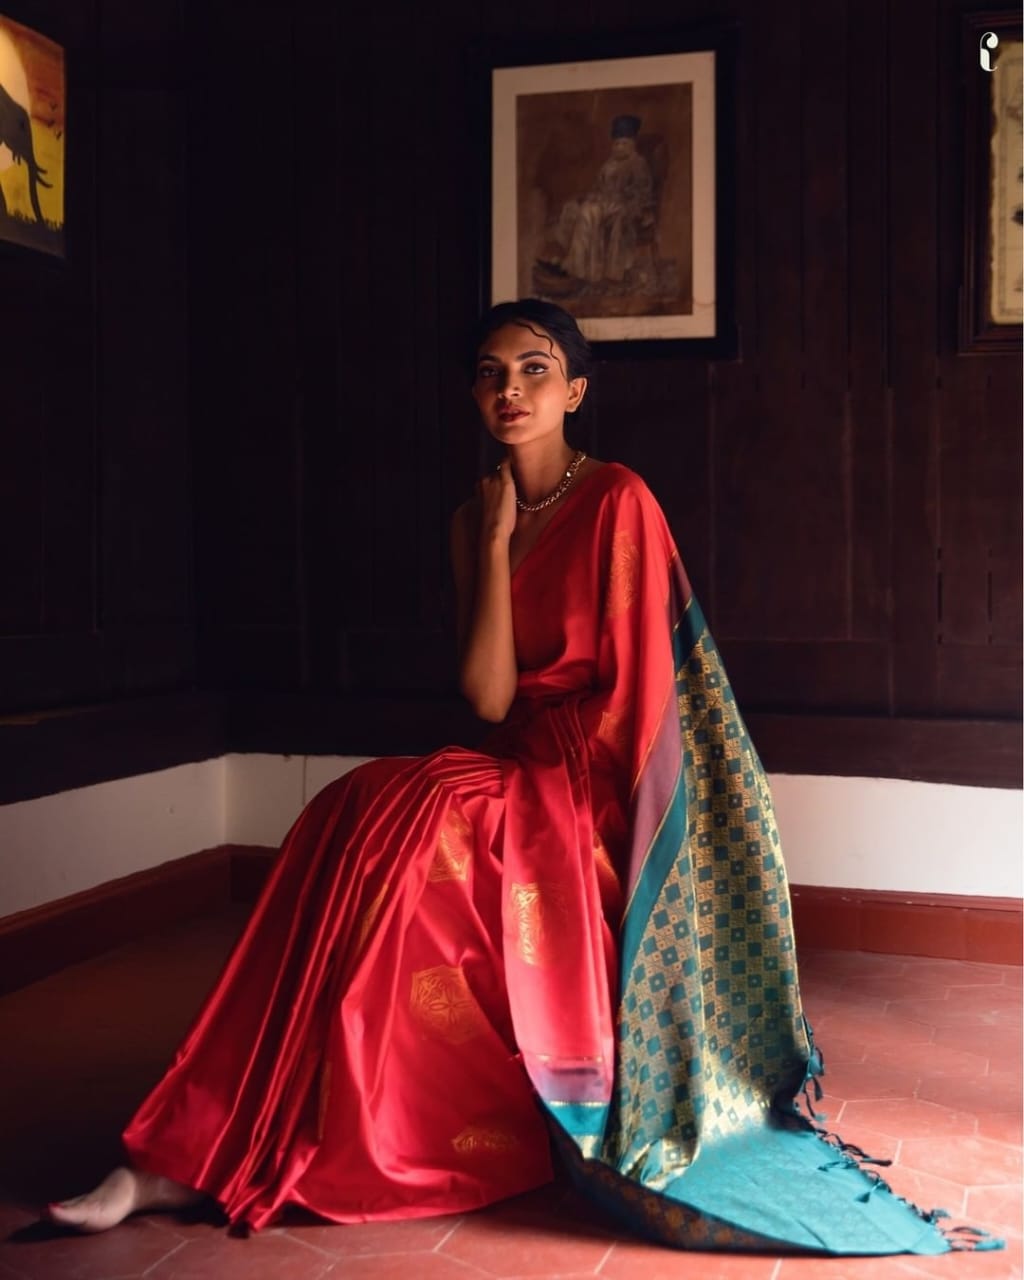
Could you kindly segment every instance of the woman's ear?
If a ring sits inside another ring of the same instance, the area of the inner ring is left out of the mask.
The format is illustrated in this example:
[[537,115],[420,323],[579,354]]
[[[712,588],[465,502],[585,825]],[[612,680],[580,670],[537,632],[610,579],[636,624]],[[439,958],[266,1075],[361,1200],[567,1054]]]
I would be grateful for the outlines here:
[[570,381],[569,386],[569,396],[566,411],[572,413],[578,409],[585,395],[588,385],[588,381],[586,377],[578,377]]

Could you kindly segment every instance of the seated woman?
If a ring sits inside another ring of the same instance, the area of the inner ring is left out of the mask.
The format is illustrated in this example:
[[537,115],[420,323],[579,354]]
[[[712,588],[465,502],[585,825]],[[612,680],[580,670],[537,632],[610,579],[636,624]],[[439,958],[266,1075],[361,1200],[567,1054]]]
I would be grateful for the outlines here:
[[869,1253],[945,1251],[949,1246],[932,1221],[893,1196],[799,1114],[793,1100],[817,1066],[800,1002],[786,882],[768,788],[659,506],[637,474],[570,449],[563,424],[588,393],[589,350],[571,315],[531,298],[492,309],[479,326],[473,393],[484,425],[507,455],[453,518],[452,549],[458,591],[461,688],[478,713],[497,726],[481,752],[452,747],[421,759],[380,759],[353,770],[316,796],[295,823],[243,936],[175,1059],[123,1134],[129,1162],[87,1195],[49,1207],[52,1219],[90,1232],[109,1228],[134,1211],[177,1207],[201,1195],[215,1199],[230,1220],[261,1228],[292,1204],[339,1223],[467,1211],[542,1184],[552,1177],[552,1145],[580,1183],[628,1227],[675,1246]]

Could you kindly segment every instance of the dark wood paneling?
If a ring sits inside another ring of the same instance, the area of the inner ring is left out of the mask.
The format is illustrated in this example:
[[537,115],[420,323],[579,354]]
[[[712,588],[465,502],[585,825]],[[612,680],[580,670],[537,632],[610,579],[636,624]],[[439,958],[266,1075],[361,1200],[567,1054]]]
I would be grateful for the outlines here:
[[0,805],[221,756],[226,749],[224,700],[213,694],[173,694],[164,696],[138,697],[104,705],[72,707],[0,718]]
[[785,711],[799,705],[803,712],[844,711],[883,715],[887,712],[886,685],[888,647],[876,642],[833,641],[829,643],[780,639],[769,637],[753,640],[719,634],[718,643],[741,706],[747,709]]
[[6,660],[0,667],[0,705],[7,708],[38,707],[190,684],[194,671],[190,469],[186,440],[187,308],[184,200],[187,139],[182,125],[181,2],[172,0],[145,6],[110,0],[67,6],[44,0],[25,0],[5,12],[64,46],[67,67],[66,260],[5,248],[0,255],[0,283],[5,298],[20,300],[0,317],[0,348],[19,376],[5,379],[3,426],[5,477],[10,487],[2,506],[0,542],[11,563],[1,566],[0,640]]
[[[936,677],[938,562],[938,442],[939,390],[937,384],[937,203],[936,180],[937,15],[934,7],[889,6],[891,51],[914,48],[914,77],[904,74],[904,60],[891,53],[888,66],[887,101],[889,254],[886,302],[888,313],[888,373],[892,396],[892,497],[895,516],[892,579],[893,601],[893,701],[897,714],[934,714],[937,708]],[[913,137],[913,147],[902,143]]]
[[844,423],[847,452],[846,482],[849,507],[848,578],[851,638],[887,641],[891,629],[892,455],[886,369],[887,351],[886,309],[888,230],[888,139],[885,92],[887,69],[886,0],[863,0],[847,9],[848,50],[846,143],[847,155],[847,252],[848,395]]
[[[870,715],[792,715],[753,711],[745,713],[746,723],[767,770],[773,773],[882,777],[1015,789],[1021,785],[1022,747],[1019,726],[1011,721],[970,719],[902,720]],[[229,697],[227,735],[231,749],[252,752],[371,755],[420,754],[452,744],[474,747],[482,743],[491,727],[476,719],[462,700],[454,695],[409,697],[311,696],[288,694],[238,693]]]
[[1022,745],[1019,725],[1010,721],[954,719],[918,720],[860,716],[822,716],[778,715],[753,712],[745,720],[765,766],[771,772],[799,774],[901,778],[909,780],[1020,789],[1022,774]]
[[24,0],[13,15],[68,42],[78,143],[71,148],[68,264],[0,255],[2,284],[26,299],[23,317],[0,317],[0,339],[25,372],[7,396],[20,428],[4,437],[14,479],[4,510],[1,698],[15,707],[191,685],[332,697],[446,698],[452,678],[447,522],[487,459],[459,361],[480,295],[488,172],[485,50],[507,40],[541,60],[552,47],[586,49],[596,30],[642,45],[711,20],[735,24],[737,65],[728,179],[736,210],[721,247],[731,259],[740,356],[718,362],[684,351],[600,359],[581,444],[642,472],[663,505],[746,708],[877,715],[849,749],[871,761],[870,736],[905,717],[1017,717],[1020,707],[1020,361],[1011,355],[957,356],[954,330],[963,234],[959,0],[825,0],[820,4],[646,0],[626,13],[609,0],[575,0],[537,12],[459,0],[439,12],[395,0],[349,18],[311,1],[260,0],[241,23],[233,0],[93,1],[67,12],[53,0]]
[[231,750],[293,754],[404,755],[426,754],[449,745],[478,746],[490,728],[473,715],[464,700],[453,696],[412,697],[408,695],[367,697],[358,695],[308,696],[283,693],[238,693],[227,696],[227,735]]
[[972,715],[998,715],[1003,713],[1008,700],[1020,706],[1022,698],[1021,667],[1021,650],[1019,644],[943,644],[939,650],[936,668],[937,699],[949,714]]
[[[302,130],[317,131],[316,118],[305,109],[318,103],[317,93],[306,99],[306,76],[298,60],[297,15],[268,2],[251,7],[243,24],[230,3],[188,6],[189,47],[193,50],[189,118],[188,240],[190,257],[190,428],[196,478],[195,516],[200,610],[201,677],[210,685],[300,683],[303,673],[301,465],[305,403],[302,382],[296,263],[308,217],[330,218],[323,190],[330,163],[309,166],[308,143],[296,144]],[[314,305],[302,328],[321,319]]]

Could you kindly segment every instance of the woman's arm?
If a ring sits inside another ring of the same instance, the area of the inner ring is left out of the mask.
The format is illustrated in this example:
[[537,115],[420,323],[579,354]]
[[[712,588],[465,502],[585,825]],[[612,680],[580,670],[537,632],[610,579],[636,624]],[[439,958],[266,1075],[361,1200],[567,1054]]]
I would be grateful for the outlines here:
[[503,720],[514,698],[518,680],[512,620],[509,544],[515,525],[515,492],[509,464],[506,460],[497,473],[480,481],[477,501],[460,507],[453,518],[451,543],[458,602],[458,628],[460,689],[480,717],[493,723]]

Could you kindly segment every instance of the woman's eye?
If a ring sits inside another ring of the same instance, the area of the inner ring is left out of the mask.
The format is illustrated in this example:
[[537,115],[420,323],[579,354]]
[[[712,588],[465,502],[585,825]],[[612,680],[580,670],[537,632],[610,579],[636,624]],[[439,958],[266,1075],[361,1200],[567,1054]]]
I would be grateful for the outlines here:
[[547,372],[548,367],[542,364],[532,363],[524,366],[524,371],[529,374],[542,374]]
[[492,366],[479,366],[477,372],[477,377],[482,378],[493,377],[498,371]]

